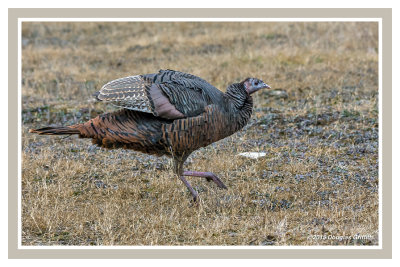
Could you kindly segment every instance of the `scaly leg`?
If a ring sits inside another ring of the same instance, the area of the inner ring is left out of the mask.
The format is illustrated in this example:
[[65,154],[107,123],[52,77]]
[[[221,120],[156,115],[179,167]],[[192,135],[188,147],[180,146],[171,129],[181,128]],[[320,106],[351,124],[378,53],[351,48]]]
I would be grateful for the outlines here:
[[198,194],[192,187],[188,182],[183,176],[179,176],[180,179],[185,185],[191,193],[193,197],[194,202],[198,202],[199,199]]
[[210,172],[204,172],[188,171],[184,171],[183,174],[185,176],[191,176],[198,177],[202,177],[207,179],[207,181],[211,181],[211,180],[216,183],[218,187],[225,189],[227,189],[227,188],[224,184],[214,173]]

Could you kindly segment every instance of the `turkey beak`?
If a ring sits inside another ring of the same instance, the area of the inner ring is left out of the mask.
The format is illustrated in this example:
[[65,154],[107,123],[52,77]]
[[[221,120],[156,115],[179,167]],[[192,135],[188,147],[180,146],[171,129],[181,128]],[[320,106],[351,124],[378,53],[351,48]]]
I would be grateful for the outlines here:
[[249,95],[250,95],[262,89],[267,88],[265,89],[270,89],[271,87],[265,83],[261,83],[263,84],[260,84],[256,87],[254,87],[249,90],[248,91]]
[[262,88],[271,89],[271,88],[268,84],[264,83],[263,82]]

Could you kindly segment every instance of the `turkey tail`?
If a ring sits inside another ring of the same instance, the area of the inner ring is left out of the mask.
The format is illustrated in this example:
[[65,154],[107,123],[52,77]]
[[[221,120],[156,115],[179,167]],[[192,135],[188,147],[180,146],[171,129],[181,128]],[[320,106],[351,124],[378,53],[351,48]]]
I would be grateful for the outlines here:
[[62,127],[46,127],[38,129],[30,129],[29,132],[32,133],[36,133],[40,135],[65,135],[76,134],[80,134],[80,133],[79,129],[65,126],[60,126]]

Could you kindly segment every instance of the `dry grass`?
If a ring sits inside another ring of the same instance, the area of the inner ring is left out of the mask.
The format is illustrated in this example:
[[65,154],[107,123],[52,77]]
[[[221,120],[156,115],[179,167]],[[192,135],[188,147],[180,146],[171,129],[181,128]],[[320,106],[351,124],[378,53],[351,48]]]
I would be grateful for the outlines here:
[[[22,142],[22,245],[378,245],[378,23],[92,23],[24,23],[22,33]],[[107,150],[93,146],[90,141],[76,138],[45,137],[29,134],[27,129],[48,125],[65,125],[83,121],[114,108],[91,100],[91,95],[109,80],[130,75],[157,72],[161,67],[189,72],[204,78],[223,90],[228,84],[252,76],[263,79],[275,89],[275,96],[266,92],[256,94],[254,118],[243,131],[194,153],[187,164],[186,169],[212,171],[222,179],[229,189],[221,190],[199,178],[190,178],[191,183],[200,194],[201,202],[197,208],[190,204],[190,195],[173,173],[167,158],[158,158],[131,151]],[[236,154],[247,151],[264,151],[268,156],[257,160],[243,159]],[[370,235],[369,239],[333,240],[328,236],[351,236]],[[325,241],[309,238],[326,235]]]

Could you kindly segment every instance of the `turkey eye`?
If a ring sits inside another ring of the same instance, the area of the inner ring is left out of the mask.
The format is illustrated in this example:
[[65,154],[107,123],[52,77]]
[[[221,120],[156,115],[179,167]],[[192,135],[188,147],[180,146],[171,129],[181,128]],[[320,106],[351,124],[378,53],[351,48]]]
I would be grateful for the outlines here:
[[258,81],[256,81],[255,84],[256,87],[258,85]]

